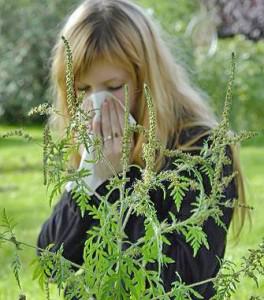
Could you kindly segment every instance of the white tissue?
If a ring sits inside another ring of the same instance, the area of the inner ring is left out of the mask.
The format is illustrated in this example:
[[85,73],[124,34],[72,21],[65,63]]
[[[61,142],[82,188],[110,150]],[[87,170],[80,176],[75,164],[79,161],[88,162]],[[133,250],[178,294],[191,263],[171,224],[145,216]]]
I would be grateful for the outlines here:
[[[80,170],[84,168],[88,168],[92,171],[91,175],[83,178],[84,181],[87,186],[95,191],[97,187],[103,183],[107,178],[101,178],[93,171],[94,165],[94,164],[87,163],[86,160],[90,160],[94,159],[93,154],[94,153],[87,152],[85,148],[82,154],[81,161],[78,170]],[[119,99],[109,92],[107,91],[101,91],[90,95],[89,99],[90,98],[91,99],[93,103],[93,107],[95,110],[95,116],[96,118],[100,117],[101,111],[101,106],[104,101],[107,97],[113,100],[114,100],[118,101],[125,111],[125,108],[123,104]],[[68,192],[70,192],[75,185],[76,183],[71,181],[67,183],[65,187]],[[130,113],[129,115],[129,122],[136,125],[136,121]],[[93,192],[89,192],[89,194],[93,194]]]
[[[101,110],[101,106],[104,101],[107,97],[117,101],[122,107],[125,111],[125,107],[123,104],[119,99],[109,92],[107,91],[101,91],[90,95],[90,99],[91,99],[93,103],[93,107],[95,110],[96,117],[100,117]],[[131,124],[136,124],[136,122],[132,115],[130,113],[129,116],[129,120]]]

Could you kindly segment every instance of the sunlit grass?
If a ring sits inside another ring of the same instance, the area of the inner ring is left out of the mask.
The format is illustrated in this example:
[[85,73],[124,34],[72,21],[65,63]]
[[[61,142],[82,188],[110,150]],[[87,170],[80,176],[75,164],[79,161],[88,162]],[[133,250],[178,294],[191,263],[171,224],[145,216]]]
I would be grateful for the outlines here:
[[[30,244],[35,245],[38,233],[40,231],[41,225],[51,212],[46,197],[45,187],[43,186],[42,167],[41,128],[34,128],[26,129],[33,137],[35,141],[28,143],[18,138],[11,138],[7,140],[0,140],[0,189],[1,209],[6,208],[7,213],[14,218],[17,223],[16,232],[17,236],[21,241],[25,241]],[[0,265],[2,266],[0,270],[0,300],[9,300],[18,299],[19,291],[14,277],[9,266],[12,259],[12,246],[6,246],[0,249]],[[23,269],[21,279],[22,283],[22,287],[28,299],[40,300],[45,299],[45,295],[39,287],[37,281],[32,281],[33,268],[30,264],[35,255],[35,249],[25,248],[21,252],[21,256],[23,264]],[[52,289],[52,299],[59,299],[55,286]],[[2,127],[1,132],[10,128]]]
[[[35,245],[37,237],[43,222],[49,216],[51,212],[46,195],[45,187],[43,186],[42,167],[41,128],[36,127],[26,129],[34,138],[33,142],[29,143],[18,138],[11,138],[7,140],[0,140],[0,209],[6,208],[8,214],[14,218],[18,224],[16,228],[16,233],[19,240]],[[241,153],[242,165],[246,175],[248,186],[249,204],[255,207],[252,213],[253,225],[252,231],[245,230],[241,237],[241,242],[235,247],[231,247],[229,243],[226,252],[226,257],[236,261],[242,256],[247,254],[247,249],[255,247],[259,243],[264,231],[264,221],[262,215],[262,204],[264,200],[264,189],[262,171],[263,173],[264,159],[263,154],[264,146],[249,146],[242,148]],[[7,245],[0,249],[0,300],[9,300],[18,299],[19,291],[14,277],[10,268],[10,264],[12,257],[12,245],[8,246]],[[28,299],[40,300],[45,299],[45,294],[40,289],[37,282],[32,280],[33,267],[30,264],[35,255],[35,249],[25,248],[21,253],[23,267],[21,279],[23,290]],[[260,296],[264,294],[264,282],[262,281],[262,286],[259,290],[250,280],[243,280],[239,286],[238,292],[232,299],[249,299],[250,296]],[[55,287],[52,286],[51,299],[61,299],[58,294]],[[0,133],[10,128],[1,126]]]

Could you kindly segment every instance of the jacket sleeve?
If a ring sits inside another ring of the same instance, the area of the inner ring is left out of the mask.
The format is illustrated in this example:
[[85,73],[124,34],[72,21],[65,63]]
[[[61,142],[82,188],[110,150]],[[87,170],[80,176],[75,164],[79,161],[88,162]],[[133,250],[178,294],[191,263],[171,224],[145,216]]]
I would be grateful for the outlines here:
[[[84,246],[85,235],[85,231],[89,229],[89,226],[93,226],[94,220],[87,215],[81,218],[79,210],[76,203],[72,198],[71,192],[64,190],[64,191],[59,201],[54,208],[52,213],[48,219],[44,223],[39,234],[37,242],[37,246],[42,249],[46,248],[50,244],[55,244],[50,250],[54,252],[58,250],[63,243],[63,256],[67,259],[77,264],[81,264],[82,260],[82,250]],[[40,255],[40,250],[38,250],[36,254]]]
[[[209,249],[203,246],[198,250],[197,255],[193,258],[193,249],[186,241],[184,236],[178,233],[174,233],[166,234],[167,239],[170,241],[171,245],[163,244],[163,253],[173,259],[175,263],[169,263],[163,266],[161,275],[164,285],[165,291],[169,291],[173,282],[178,279],[176,272],[180,275],[183,282],[190,284],[202,281],[206,279],[216,277],[220,267],[217,257],[223,258],[225,252],[227,232],[221,227],[217,225],[211,216],[203,223],[203,231],[206,232]],[[183,199],[180,211],[178,212],[168,188],[169,182],[164,182],[166,195],[164,200],[163,191],[159,189],[150,191],[150,195],[158,212],[159,221],[163,220],[167,217],[169,211],[173,213],[178,220],[184,220],[191,216],[192,204],[196,197],[196,192],[190,189],[186,193]],[[128,224],[127,233],[133,241],[137,240],[144,232],[144,218],[138,217],[133,215]],[[221,201],[225,202],[227,200],[237,198],[237,189],[234,178],[224,190]],[[213,284],[209,282],[194,288],[199,293],[206,299],[210,299],[215,293],[213,288]],[[227,207],[221,205],[222,214],[221,219],[228,229],[233,213],[233,208]],[[224,165],[223,169],[222,176],[227,176],[232,174],[233,170],[232,164],[228,165]],[[211,188],[209,178],[203,174],[203,184],[207,194]],[[157,263],[148,263],[147,268],[152,270],[157,268]],[[232,160],[231,148],[227,145],[226,152],[227,156]],[[181,174],[191,178],[189,174],[182,172]],[[167,169],[175,168],[170,163]]]

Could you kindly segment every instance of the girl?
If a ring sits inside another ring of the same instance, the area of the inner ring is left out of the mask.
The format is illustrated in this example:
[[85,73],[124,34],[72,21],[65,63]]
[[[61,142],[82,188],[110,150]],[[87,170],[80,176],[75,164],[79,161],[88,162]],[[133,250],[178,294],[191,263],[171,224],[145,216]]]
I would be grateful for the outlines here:
[[[88,130],[104,138],[103,151],[117,173],[121,171],[121,141],[123,132],[124,112],[121,104],[124,104],[123,85],[128,84],[130,99],[130,114],[137,123],[146,127],[148,126],[148,111],[142,88],[146,82],[152,95],[158,123],[156,135],[164,147],[171,149],[181,149],[191,154],[197,154],[217,123],[216,119],[209,107],[190,83],[184,70],[175,60],[162,38],[157,27],[139,6],[128,0],[87,0],[82,2],[68,18],[60,33],[53,52],[52,63],[52,77],[56,99],[57,109],[67,118],[59,119],[59,125],[62,130],[70,120],[66,99],[65,66],[65,51],[61,35],[65,36],[71,47],[73,55],[73,66],[76,94],[85,90],[88,99],[92,94],[102,91],[108,91],[121,102],[114,101],[108,96],[102,107],[100,118],[94,118]],[[175,261],[163,267],[161,275],[166,293],[170,290],[172,282],[177,279],[176,272],[181,276],[183,282],[189,284],[205,280],[216,276],[219,270],[219,263],[216,257],[223,258],[225,251],[227,233],[209,217],[203,224],[203,230],[207,234],[209,249],[203,246],[194,258],[192,248],[180,234],[174,233],[168,237],[172,245],[163,247],[163,252]],[[43,225],[38,240],[38,247],[44,248],[50,243],[54,243],[53,252],[64,244],[64,257],[75,263],[82,264],[84,244],[87,236],[86,231],[96,223],[87,213],[83,219],[71,193],[72,185],[68,184],[52,214]],[[159,220],[165,220],[171,211],[177,219],[184,220],[191,215],[191,203],[195,200],[196,192],[191,189],[186,192],[179,213],[169,192],[164,200],[162,189],[150,190],[150,195],[156,209]],[[223,200],[238,198],[241,203],[245,203],[242,177],[239,166],[238,156],[230,146],[227,150],[227,155],[232,160],[232,165],[224,165],[223,176],[230,175],[236,169],[238,174],[223,191]],[[112,175],[105,164],[99,164],[94,167],[92,179],[92,186],[97,195],[105,195],[107,191],[106,187]],[[126,226],[125,231],[131,242],[135,242],[144,232],[144,219],[132,214]],[[142,158],[142,144],[145,140],[142,133],[134,133],[130,162],[144,168],[145,163]],[[242,229],[246,211],[221,206],[223,214],[222,219],[228,229],[233,216],[240,214],[238,232]],[[155,168],[157,172],[174,168],[171,160],[158,153],[155,159]],[[215,294],[211,281],[195,287],[197,291],[207,300]],[[81,151],[72,157],[72,162],[75,168],[82,168],[85,154]],[[140,175],[137,168],[131,168],[129,172],[130,186]],[[205,191],[210,192],[210,181],[205,175],[203,179]],[[114,191],[110,197],[113,202],[119,197]],[[96,204],[97,196],[93,194],[91,200]],[[192,177],[187,172],[185,176]]]

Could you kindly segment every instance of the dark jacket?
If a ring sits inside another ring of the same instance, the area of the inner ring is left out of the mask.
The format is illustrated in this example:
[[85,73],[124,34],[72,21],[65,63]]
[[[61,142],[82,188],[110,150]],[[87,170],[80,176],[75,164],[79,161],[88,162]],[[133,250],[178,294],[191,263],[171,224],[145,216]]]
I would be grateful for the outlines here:
[[[176,263],[170,263],[163,267],[161,275],[164,283],[164,287],[166,291],[170,291],[171,283],[177,279],[175,272],[177,271],[181,277],[183,282],[189,284],[201,281],[210,278],[215,277],[219,270],[219,263],[216,257],[223,258],[225,252],[227,232],[216,224],[213,218],[209,217],[203,225],[203,229],[207,236],[210,249],[208,250],[202,245],[194,259],[192,247],[186,242],[184,237],[180,234],[175,233],[166,235],[172,245],[164,245],[163,252],[168,256],[174,259]],[[64,244],[64,257],[78,264],[82,264],[83,260],[82,256],[84,245],[86,238],[86,231],[94,225],[99,223],[87,214],[82,218],[78,207],[72,198],[71,193],[65,190],[50,216],[43,225],[37,241],[38,247],[44,248],[50,243],[54,243],[53,251],[57,250],[62,243]],[[156,209],[159,222],[168,217],[168,212],[171,211],[178,219],[183,220],[187,218],[191,215],[192,204],[195,199],[197,191],[191,189],[187,191],[184,198],[179,212],[176,211],[175,205],[172,197],[168,190],[165,200],[161,189],[150,190],[150,195]],[[135,242],[138,238],[144,234],[144,218],[132,214],[125,229],[126,234],[131,242]],[[194,289],[201,294],[206,299],[210,299],[215,293],[211,282],[198,286]],[[223,200],[232,199],[237,198],[237,188],[233,179],[223,193]],[[126,184],[126,188],[131,187],[135,179],[141,177],[140,171],[136,167],[131,167],[127,175],[131,179]],[[232,217],[233,209],[221,206],[223,213],[221,218],[228,228]],[[188,140],[201,131],[196,129],[190,129],[181,136],[182,141]],[[99,195],[105,195],[107,191],[106,186],[109,183],[108,179],[98,187],[96,191]],[[207,176],[203,175],[204,188],[206,193],[209,193],[211,187]],[[233,170],[232,164],[230,165],[224,165],[223,172],[224,176],[230,175]],[[172,163],[173,159],[167,158],[164,170],[174,169],[175,167]],[[119,192],[115,189],[110,196],[109,201],[113,203],[118,197]],[[201,147],[209,135],[206,135],[198,140],[195,144]],[[99,203],[97,198],[94,194],[90,200],[94,204]],[[230,147],[225,148],[228,157],[232,159]],[[191,154],[199,154],[199,150],[188,152]],[[169,182],[165,182],[166,191],[168,189]],[[155,268],[156,264],[149,264],[150,268]],[[183,172],[181,174],[191,177],[193,176]]]

